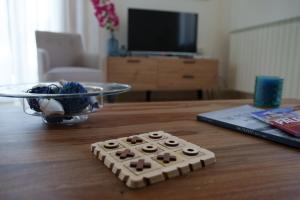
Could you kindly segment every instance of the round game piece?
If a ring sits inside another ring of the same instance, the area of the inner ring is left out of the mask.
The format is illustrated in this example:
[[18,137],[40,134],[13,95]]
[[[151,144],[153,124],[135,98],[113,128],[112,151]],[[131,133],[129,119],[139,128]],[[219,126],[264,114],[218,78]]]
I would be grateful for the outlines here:
[[194,156],[198,154],[199,152],[199,150],[193,147],[184,147],[186,148],[182,148],[184,149],[182,150],[184,154],[190,156]]
[[157,147],[153,145],[149,144],[142,147],[142,149],[143,151],[149,153],[156,152],[157,151]]
[[120,144],[116,141],[112,140],[108,141],[107,140],[104,144],[104,147],[109,149],[113,149],[118,147],[119,145]]
[[179,145],[179,144],[176,140],[172,139],[168,139],[164,142],[165,144],[166,145],[171,147],[175,147]]
[[158,139],[162,138],[162,134],[158,132],[152,132],[154,133],[150,133],[149,136],[151,139]]

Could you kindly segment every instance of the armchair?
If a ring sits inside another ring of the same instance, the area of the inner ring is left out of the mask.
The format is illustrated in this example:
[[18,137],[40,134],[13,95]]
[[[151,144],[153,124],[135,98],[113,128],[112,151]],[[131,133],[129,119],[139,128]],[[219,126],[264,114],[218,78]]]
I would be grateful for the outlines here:
[[84,51],[80,35],[79,34],[61,33],[35,31],[36,39],[38,59],[38,65],[39,81],[58,81],[64,79],[64,80],[73,81],[101,82],[105,81],[103,70],[101,66],[100,59],[99,55],[93,54],[89,54]]

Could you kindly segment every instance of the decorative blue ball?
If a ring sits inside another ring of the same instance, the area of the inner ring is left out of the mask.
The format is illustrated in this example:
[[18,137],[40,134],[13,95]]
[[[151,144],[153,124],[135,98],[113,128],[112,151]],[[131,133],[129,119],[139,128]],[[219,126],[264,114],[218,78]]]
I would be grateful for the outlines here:
[[[28,90],[27,92],[29,93],[46,94],[54,94],[59,93],[60,88],[58,86],[54,85],[50,85],[48,86],[38,86]],[[28,98],[27,100],[29,105],[31,109],[35,110],[37,112],[41,112],[38,101],[39,101],[39,98]]]
[[[77,97],[61,98],[55,99],[61,103],[65,111],[65,114],[70,115],[74,114],[79,113],[89,105],[89,97],[85,96],[80,96],[82,97]],[[66,82],[65,84],[64,82],[62,89],[60,90],[60,94],[66,94],[83,93],[87,93],[87,91],[84,87],[84,86],[79,83],[75,82]]]

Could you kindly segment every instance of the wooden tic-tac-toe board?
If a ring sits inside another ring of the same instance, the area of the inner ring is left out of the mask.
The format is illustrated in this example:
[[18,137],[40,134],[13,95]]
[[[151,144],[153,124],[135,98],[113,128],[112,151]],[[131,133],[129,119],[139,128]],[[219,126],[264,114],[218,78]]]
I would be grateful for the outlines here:
[[127,186],[133,188],[139,188],[181,175],[212,164],[216,161],[214,153],[184,140],[162,131],[156,131],[122,138],[95,143],[91,145],[91,150],[96,157],[103,161],[106,166],[111,169],[113,173],[117,175],[119,179],[126,183]]

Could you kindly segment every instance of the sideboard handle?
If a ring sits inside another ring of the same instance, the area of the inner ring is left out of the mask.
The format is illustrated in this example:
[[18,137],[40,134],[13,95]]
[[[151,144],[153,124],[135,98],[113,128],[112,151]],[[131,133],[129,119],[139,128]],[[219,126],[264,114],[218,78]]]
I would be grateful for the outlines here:
[[186,64],[195,64],[197,62],[194,60],[184,60],[183,63]]
[[192,75],[183,75],[182,78],[185,79],[193,79],[196,78]]
[[130,63],[140,63],[141,61],[137,59],[128,59],[127,62]]

